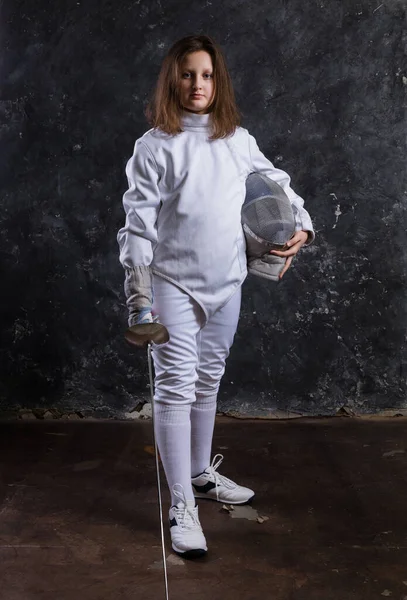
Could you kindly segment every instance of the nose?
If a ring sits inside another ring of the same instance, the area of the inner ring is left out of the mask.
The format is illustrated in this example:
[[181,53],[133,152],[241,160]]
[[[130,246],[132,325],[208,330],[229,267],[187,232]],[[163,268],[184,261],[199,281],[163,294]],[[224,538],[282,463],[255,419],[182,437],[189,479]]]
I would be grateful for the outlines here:
[[198,77],[195,77],[193,81],[193,89],[196,90],[201,90],[202,88],[202,83],[200,81]]

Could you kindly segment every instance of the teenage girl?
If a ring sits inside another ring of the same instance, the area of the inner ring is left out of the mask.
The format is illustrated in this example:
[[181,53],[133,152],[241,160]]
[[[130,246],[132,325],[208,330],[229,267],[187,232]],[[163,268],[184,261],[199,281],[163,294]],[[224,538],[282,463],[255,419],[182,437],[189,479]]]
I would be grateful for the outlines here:
[[[168,330],[171,340],[166,344],[152,346],[155,374],[155,435],[171,495],[169,518],[173,551],[187,557],[202,556],[208,551],[194,498],[209,498],[226,504],[242,504],[251,500],[255,492],[228,479],[217,470],[223,459],[221,454],[210,460],[218,389],[237,326],[241,300],[241,286],[247,274],[244,235],[241,223],[241,209],[245,196],[245,184],[236,167],[236,154],[246,173],[259,172],[274,180],[282,187],[292,203],[296,220],[296,231],[286,251],[273,253],[287,259],[281,277],[287,271],[295,254],[314,239],[313,225],[301,199],[291,188],[289,175],[275,167],[260,151],[255,140],[246,129],[241,128],[231,81],[222,52],[209,36],[189,36],[174,43],[164,60],[153,99],[146,112],[152,128],[136,141],[133,155],[125,166],[130,189],[122,197],[127,221],[118,234],[121,261],[126,273],[125,291],[129,310],[129,325],[152,320],[155,313]],[[234,156],[230,151],[229,140],[233,140]]]

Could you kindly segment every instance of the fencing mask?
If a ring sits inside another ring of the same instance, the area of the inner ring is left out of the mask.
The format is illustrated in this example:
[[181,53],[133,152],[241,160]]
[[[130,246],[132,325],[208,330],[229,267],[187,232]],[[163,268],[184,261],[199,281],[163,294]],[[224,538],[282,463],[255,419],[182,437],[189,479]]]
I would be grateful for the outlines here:
[[246,241],[246,248],[248,272],[275,281],[279,281],[279,275],[284,266],[286,259],[269,253],[270,250],[284,250],[286,244],[295,232],[295,221],[292,206],[283,189],[276,183],[265,175],[254,172],[249,175],[246,180],[246,195],[242,210],[242,223]]

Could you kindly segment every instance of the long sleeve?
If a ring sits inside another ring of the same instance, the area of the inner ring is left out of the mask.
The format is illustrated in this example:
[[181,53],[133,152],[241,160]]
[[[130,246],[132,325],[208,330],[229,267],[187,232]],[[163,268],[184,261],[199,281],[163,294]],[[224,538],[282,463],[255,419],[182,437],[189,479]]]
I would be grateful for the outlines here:
[[126,171],[129,187],[123,197],[123,205],[126,215],[125,226],[119,230],[117,237],[120,250],[120,261],[125,269],[131,269],[137,266],[148,266],[152,262],[154,245],[157,241],[157,230],[156,223],[160,205],[160,195],[158,187],[159,175],[156,163],[152,154],[144,142],[140,139],[135,142],[134,151],[126,166]]
[[290,200],[292,205],[296,224],[296,230],[303,230],[309,233],[308,241],[306,245],[311,244],[315,237],[313,225],[309,213],[303,208],[304,200],[294,192],[290,185],[290,176],[284,171],[275,167],[265,156],[260,150],[254,137],[249,134],[249,147],[253,171],[261,173],[265,175],[280,185]]

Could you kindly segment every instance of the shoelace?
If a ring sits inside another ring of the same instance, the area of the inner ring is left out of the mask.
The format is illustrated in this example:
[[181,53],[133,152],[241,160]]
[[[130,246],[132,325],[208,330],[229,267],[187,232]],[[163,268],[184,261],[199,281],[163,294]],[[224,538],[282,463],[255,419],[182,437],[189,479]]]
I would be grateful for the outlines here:
[[[182,527],[186,527],[191,528],[191,524],[194,527],[200,527],[200,523],[196,513],[190,506],[188,506],[183,486],[177,483],[173,485],[173,491],[174,495],[182,501],[184,508],[180,509],[176,508],[179,520],[179,524]],[[180,488],[179,492],[176,486]]]
[[208,468],[209,474],[212,475],[215,481],[216,489],[216,496],[218,501],[219,499],[218,486],[223,485],[230,489],[237,487],[235,483],[226,477],[218,473],[217,470],[220,465],[223,461],[224,457],[222,454],[216,454],[213,459],[211,464]]

